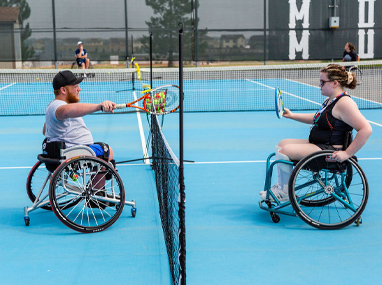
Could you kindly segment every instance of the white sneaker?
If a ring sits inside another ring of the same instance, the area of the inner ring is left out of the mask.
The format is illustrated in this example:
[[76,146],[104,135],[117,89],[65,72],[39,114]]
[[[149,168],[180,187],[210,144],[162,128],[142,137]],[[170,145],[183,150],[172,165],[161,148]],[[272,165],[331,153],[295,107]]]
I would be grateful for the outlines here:
[[[288,201],[289,199],[288,193],[283,192],[281,186],[278,184],[280,183],[277,183],[271,187],[271,190],[274,195],[280,202],[283,201]],[[261,198],[262,200],[266,200],[267,191],[262,191],[260,192]],[[272,201],[274,201],[273,197],[270,195],[269,194],[269,199]]]

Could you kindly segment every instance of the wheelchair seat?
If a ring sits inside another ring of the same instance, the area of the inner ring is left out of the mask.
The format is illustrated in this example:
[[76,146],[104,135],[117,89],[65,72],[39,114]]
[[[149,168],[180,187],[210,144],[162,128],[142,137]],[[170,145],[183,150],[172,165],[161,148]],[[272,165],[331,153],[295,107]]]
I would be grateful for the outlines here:
[[[331,170],[345,169],[343,167],[346,162],[339,163],[339,162],[332,160],[330,155],[326,157],[321,157],[320,159],[316,161],[314,166],[312,163],[305,165],[305,169],[308,169],[312,171],[317,171],[323,168],[324,167],[329,167],[330,171]],[[344,141],[342,150],[346,150],[353,140],[352,135],[352,131],[349,131],[345,133]],[[294,167],[298,164],[300,160],[292,160],[293,164]],[[352,156],[351,158],[356,161],[358,161],[356,156]],[[327,164],[327,162],[335,162],[331,164]],[[345,167],[346,170],[346,165]]]
[[60,142],[57,143],[60,154],[58,158],[54,153],[52,156],[50,156],[46,154],[40,154],[37,156],[38,160],[45,164],[48,171],[53,173],[58,166],[59,166],[61,162],[73,157],[80,156],[96,156],[94,152],[90,147],[81,145],[75,146],[69,148],[65,148],[65,145]]

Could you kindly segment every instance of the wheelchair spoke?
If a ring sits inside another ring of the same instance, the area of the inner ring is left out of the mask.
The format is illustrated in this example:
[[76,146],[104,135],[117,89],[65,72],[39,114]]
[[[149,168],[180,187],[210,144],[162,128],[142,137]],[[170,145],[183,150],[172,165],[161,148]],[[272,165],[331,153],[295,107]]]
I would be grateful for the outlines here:
[[325,159],[332,153],[329,151],[321,151],[313,154],[305,158],[298,163],[293,171],[289,191],[289,197],[291,197],[291,203],[297,215],[301,217],[305,222],[317,228],[328,229],[340,228],[348,225],[355,221],[361,214],[365,207],[368,197],[368,187],[367,182],[362,170],[355,160],[349,160],[341,164]]
[[122,212],[125,200],[124,188],[121,180],[118,174],[109,164],[98,158],[94,157],[79,157],[62,164],[55,172],[51,180],[50,195],[50,200],[54,201],[53,205],[57,207],[52,208],[61,221],[66,225],[71,228],[81,232],[94,232],[103,230],[112,225],[118,218]]

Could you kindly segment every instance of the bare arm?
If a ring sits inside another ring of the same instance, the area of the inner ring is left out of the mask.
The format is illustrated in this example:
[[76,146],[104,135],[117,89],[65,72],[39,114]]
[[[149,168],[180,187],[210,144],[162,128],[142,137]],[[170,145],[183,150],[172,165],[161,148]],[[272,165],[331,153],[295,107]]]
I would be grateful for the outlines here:
[[365,144],[370,136],[372,132],[372,127],[366,119],[361,113],[358,108],[355,102],[351,98],[345,97],[340,100],[333,109],[333,116],[343,121],[353,127],[357,132],[357,134],[353,141],[345,151],[338,151],[334,153],[333,157],[340,161],[344,161],[358,152]]
[[56,112],[56,116],[58,120],[63,120],[68,118],[81,117],[101,110],[105,112],[109,112],[113,113],[115,108],[116,108],[116,104],[113,102],[109,101],[105,101],[99,104],[83,103],[74,103],[63,105],[57,108]]
[[46,132],[46,123],[44,123],[44,124],[42,132],[44,136]]
[[302,113],[293,113],[288,109],[286,107],[283,116],[283,117],[291,119],[304,123],[308,124],[312,124],[313,122],[314,113],[306,113],[308,114]]

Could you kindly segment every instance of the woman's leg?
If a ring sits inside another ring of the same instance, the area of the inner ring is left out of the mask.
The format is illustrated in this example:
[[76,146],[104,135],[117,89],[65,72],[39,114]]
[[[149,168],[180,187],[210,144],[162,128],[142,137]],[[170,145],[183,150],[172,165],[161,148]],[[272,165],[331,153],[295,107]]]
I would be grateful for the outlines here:
[[[320,149],[318,146],[308,143],[307,140],[299,139],[286,139],[281,141],[275,150],[276,154],[276,159],[279,160],[291,161],[292,160],[299,160],[313,152],[319,151]],[[284,193],[288,193],[288,189],[289,179],[293,169],[293,165],[282,163],[277,163],[278,173],[278,182],[281,188]]]
[[317,146],[313,144],[307,142],[307,140],[297,139],[285,139],[280,142],[278,146],[281,148],[279,152],[287,156],[292,160],[300,160],[310,154],[317,151],[319,151],[322,149]]

